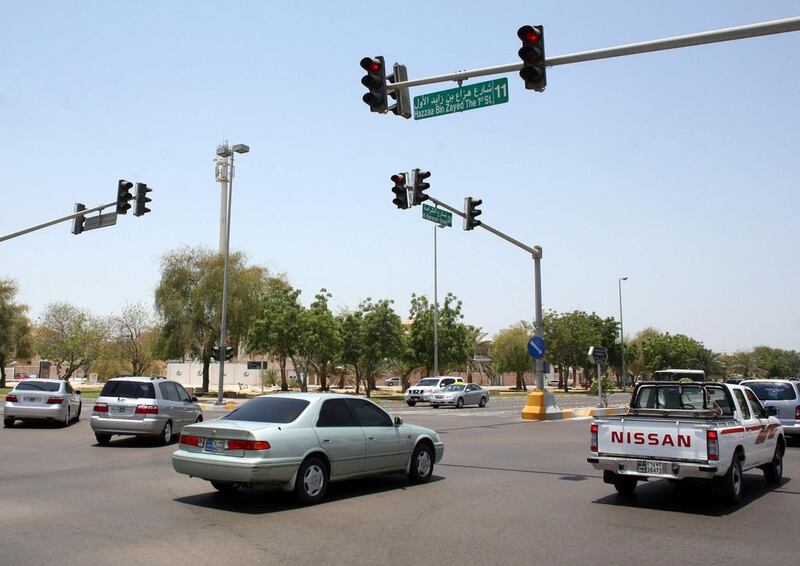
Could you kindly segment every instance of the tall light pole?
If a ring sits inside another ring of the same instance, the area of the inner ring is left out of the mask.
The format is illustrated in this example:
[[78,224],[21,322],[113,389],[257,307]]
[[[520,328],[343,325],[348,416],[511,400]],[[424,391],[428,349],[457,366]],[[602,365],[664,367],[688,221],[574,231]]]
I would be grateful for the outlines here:
[[627,280],[628,276],[618,278],[619,303],[620,317],[620,328],[621,350],[621,384],[624,389],[626,384],[625,361],[625,350],[623,322],[623,309],[621,287],[621,282]]
[[[223,256],[224,254],[223,287],[221,317],[221,325],[219,347],[220,356],[219,365],[218,394],[216,404],[221,406],[224,402],[223,397],[224,368],[226,353],[227,296],[228,288],[228,273],[230,237],[232,187],[234,172],[234,153],[243,154],[249,152],[249,146],[242,144],[237,144],[230,148],[227,142],[217,147],[217,154],[220,158],[225,160],[227,183],[227,198],[225,234]],[[218,159],[218,178],[220,164]]]

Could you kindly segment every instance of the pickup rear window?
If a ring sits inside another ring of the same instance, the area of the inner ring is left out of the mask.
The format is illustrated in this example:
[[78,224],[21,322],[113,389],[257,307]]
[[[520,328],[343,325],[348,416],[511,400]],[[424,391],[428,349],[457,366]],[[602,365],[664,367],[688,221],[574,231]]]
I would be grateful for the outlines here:
[[672,385],[645,385],[638,388],[636,397],[630,407],[637,409],[695,410],[713,409],[719,414],[729,416],[733,414],[732,406],[724,389],[720,387],[677,384]]

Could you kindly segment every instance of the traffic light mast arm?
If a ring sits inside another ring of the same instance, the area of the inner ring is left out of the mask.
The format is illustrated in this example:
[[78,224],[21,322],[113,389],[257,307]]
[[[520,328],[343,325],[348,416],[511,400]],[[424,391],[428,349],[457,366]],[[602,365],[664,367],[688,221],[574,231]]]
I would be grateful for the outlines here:
[[[486,224],[485,222],[481,221],[481,223],[476,227],[485,229],[490,232],[512,244],[526,251],[532,255],[534,259],[541,258],[541,247],[537,246],[531,247],[500,231]],[[463,218],[465,217],[464,212],[453,207],[445,203],[434,197],[429,195],[429,200],[439,206]]]
[[[666,50],[762,36],[795,31],[800,31],[800,16],[778,20],[770,21],[655,40],[547,58],[543,64],[547,67]],[[392,91],[404,88],[453,81],[461,81],[475,77],[509,73],[522,69],[523,62],[509,64],[464,71],[388,84],[387,91]]]
[[0,242],[6,241],[19,236],[48,227],[60,223],[72,220],[80,216],[84,216],[105,209],[105,208],[116,207],[117,202],[113,200],[113,202],[103,205],[98,206],[75,213],[47,222],[9,234],[0,237]]

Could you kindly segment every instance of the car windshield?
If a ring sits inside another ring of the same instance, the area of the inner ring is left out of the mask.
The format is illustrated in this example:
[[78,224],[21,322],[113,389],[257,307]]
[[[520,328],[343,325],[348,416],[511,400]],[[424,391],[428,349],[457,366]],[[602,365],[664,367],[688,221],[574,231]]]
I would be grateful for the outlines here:
[[128,381],[109,381],[104,386],[100,394],[101,397],[120,397],[137,399],[142,398],[155,399],[155,391],[152,383]]
[[59,391],[60,387],[60,383],[44,382],[27,382],[23,383],[19,383],[15,388],[16,391],[39,391],[54,392]]
[[416,384],[418,386],[434,386],[438,385],[439,380],[437,379],[423,379]]
[[464,384],[452,384],[444,388],[444,391],[462,391],[466,388]]
[[772,400],[792,400],[796,399],[796,394],[791,384],[775,382],[746,382],[742,384],[750,388],[761,401]]
[[309,404],[309,401],[302,399],[270,397],[259,397],[247,401],[234,411],[223,417],[223,419],[245,421],[286,424],[295,421]]

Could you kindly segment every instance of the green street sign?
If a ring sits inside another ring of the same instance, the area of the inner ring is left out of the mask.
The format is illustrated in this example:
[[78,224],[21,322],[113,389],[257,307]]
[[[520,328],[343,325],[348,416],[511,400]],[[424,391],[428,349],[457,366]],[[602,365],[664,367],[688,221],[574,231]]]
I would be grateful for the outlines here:
[[422,215],[423,219],[429,220],[438,224],[450,227],[452,226],[452,213],[443,209],[436,208],[429,205],[423,204]]
[[417,120],[480,108],[508,102],[509,98],[508,91],[508,78],[502,78],[432,93],[414,97],[414,119]]

